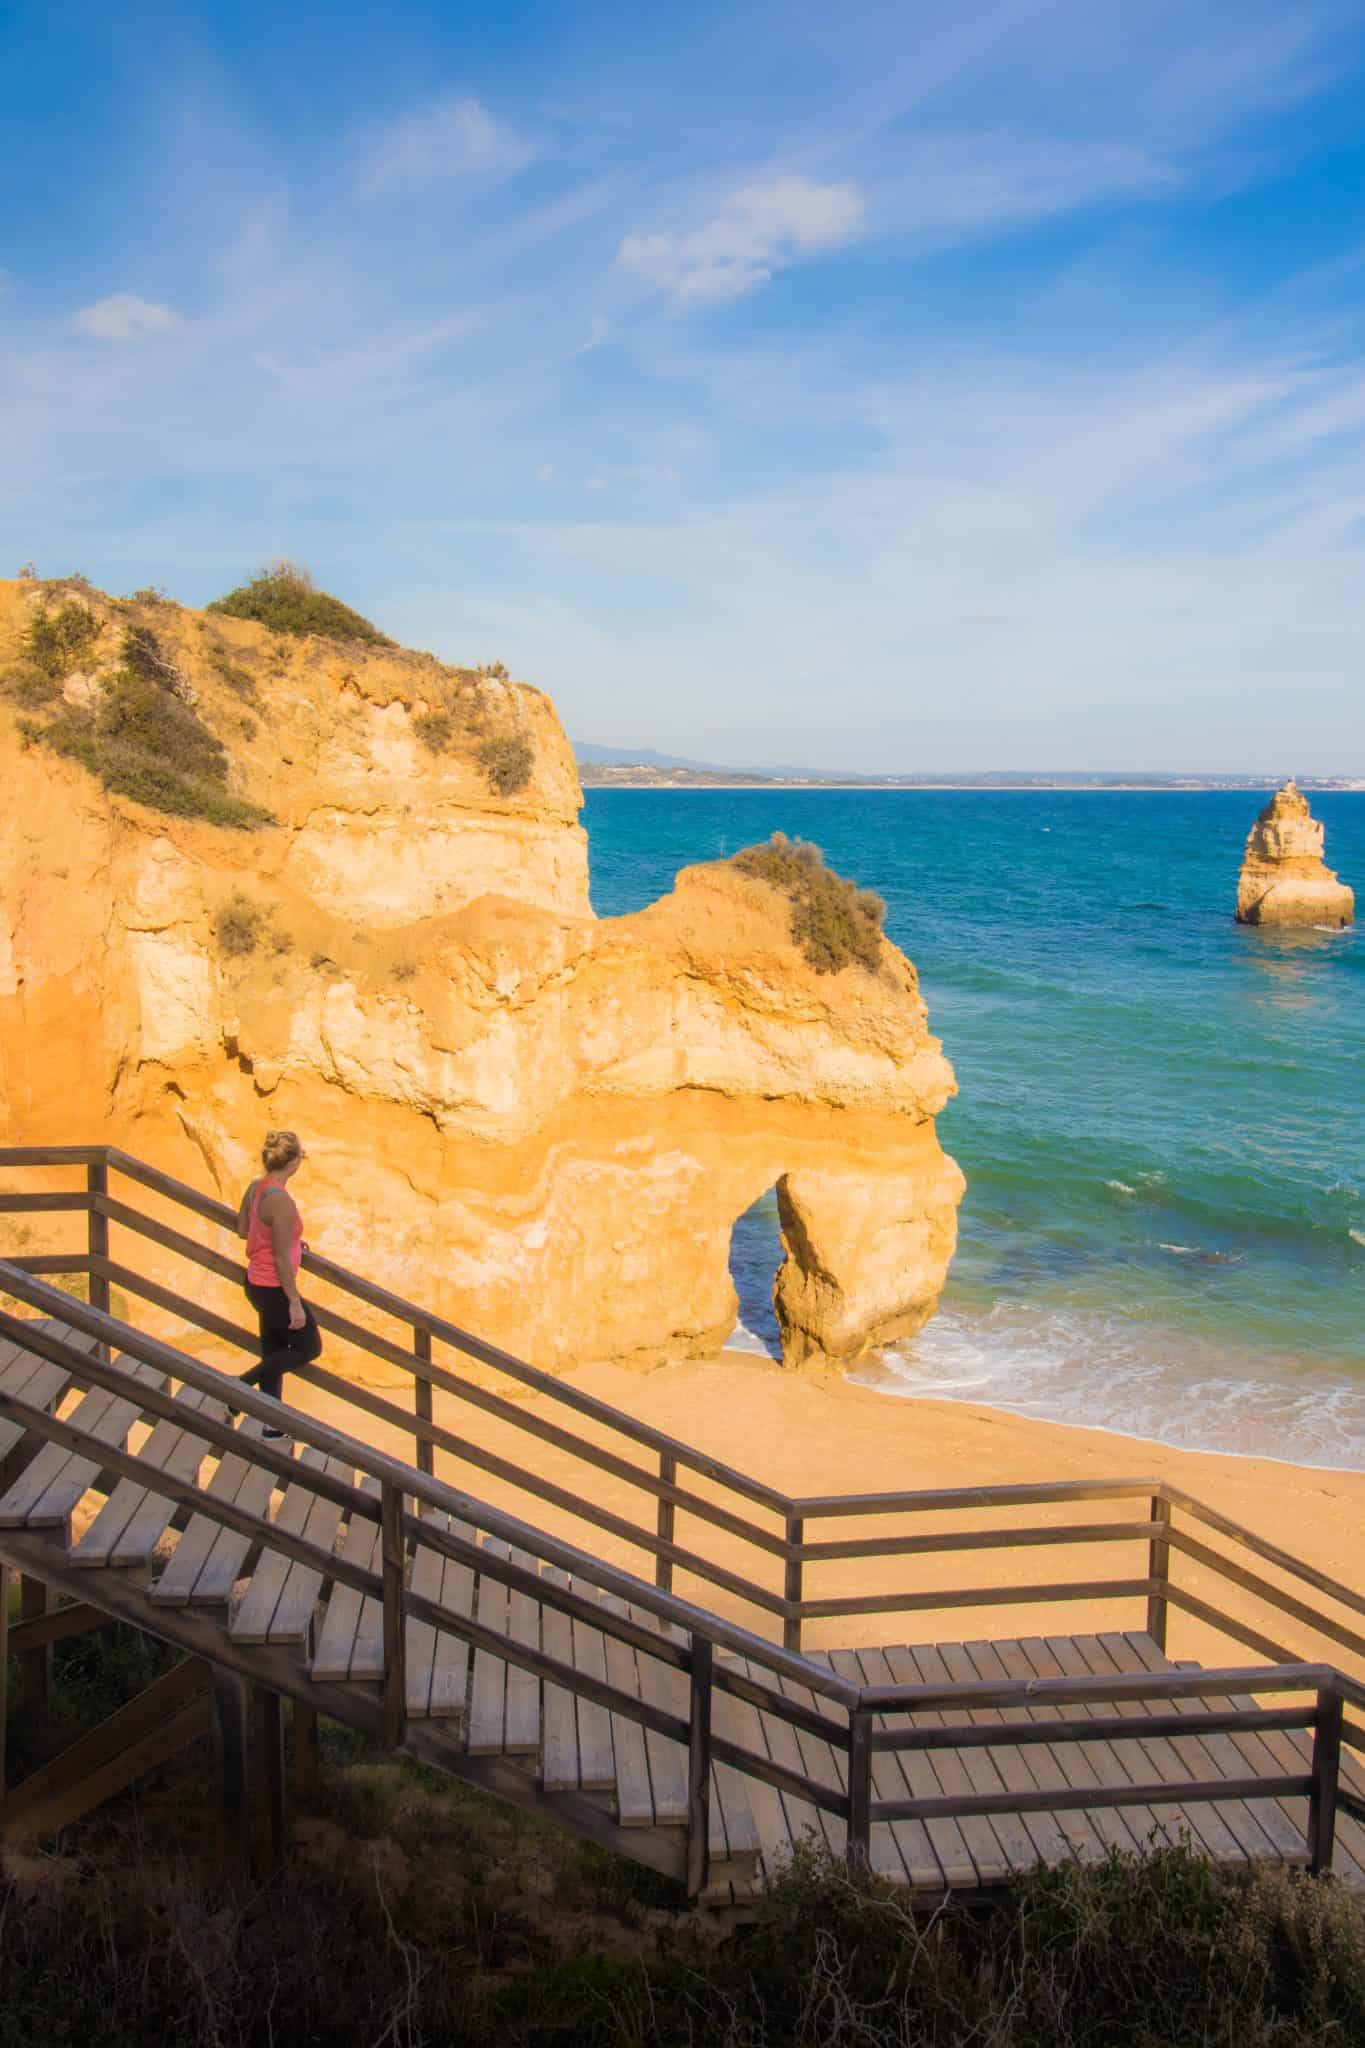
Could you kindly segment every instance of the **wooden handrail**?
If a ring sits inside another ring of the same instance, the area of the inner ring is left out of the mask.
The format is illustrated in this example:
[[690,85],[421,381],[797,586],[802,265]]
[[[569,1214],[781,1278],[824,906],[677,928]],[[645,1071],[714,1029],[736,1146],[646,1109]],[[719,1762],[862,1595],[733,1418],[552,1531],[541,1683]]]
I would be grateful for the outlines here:
[[[825,1667],[780,1649],[768,1640],[641,1579],[339,1431],[97,1310],[0,1260],[0,1289],[175,1378],[276,1426],[285,1423],[293,1437],[398,1488],[436,1510],[471,1523],[692,1634],[705,1634],[718,1645],[847,1706],[857,1689]],[[68,1366],[74,1375],[128,1392],[128,1377],[38,1328],[0,1311],[0,1331],[38,1353]],[[276,1473],[321,1492],[324,1475],[299,1463],[253,1439],[252,1459]],[[184,1426],[184,1411],[168,1396],[140,1381],[135,1385],[138,1404],[159,1414],[169,1410]],[[219,1441],[219,1430],[241,1456],[241,1436],[195,1412],[191,1433]],[[480,1569],[513,1583],[512,1567],[479,1551]],[[374,1498],[362,1495],[369,1505],[352,1509],[371,1520],[379,1520]],[[442,1533],[424,1526],[422,1540],[443,1548]],[[157,1477],[154,1490],[171,1495],[171,1488]],[[146,1476],[145,1468],[135,1467],[134,1476]]]
[[[303,1253],[303,1269],[341,1290],[478,1360],[656,1451],[666,1452],[699,1472],[784,1513],[787,1496],[731,1466],[657,1430],[605,1402],[564,1385],[560,1380],[452,1323],[310,1250]],[[107,1165],[140,1184],[197,1211],[205,1219],[235,1231],[236,1212],[112,1146],[107,1151]],[[8,1163],[0,1151],[0,1165]]]
[[[314,1364],[293,1369],[295,1377],[341,1397],[351,1405],[415,1437],[420,1471],[431,1469],[420,1458],[421,1448],[439,1445],[465,1460],[589,1521],[653,1555],[664,1557],[772,1612],[782,1612],[780,1602],[762,1586],[713,1563],[699,1553],[672,1544],[666,1551],[653,1531],[631,1523],[466,1438],[458,1438],[420,1412],[412,1416],[369,1389],[359,1387]],[[542,1438],[646,1491],[663,1491],[651,1473],[530,1415],[496,1394],[473,1387],[436,1366],[426,1364],[417,1383],[444,1390],[474,1406],[507,1419],[522,1432]],[[152,1301],[254,1356],[259,1348],[256,1335],[110,1261],[92,1262],[113,1282]],[[783,1541],[683,1488],[672,1489],[672,1501],[703,1519],[770,1551],[785,1552]],[[368,1353],[411,1372],[414,1360],[404,1349],[321,1306],[314,1306],[319,1326],[352,1342]],[[202,1254],[191,1240],[184,1240],[188,1255],[225,1278],[241,1276],[221,1269],[234,1265],[217,1254]],[[111,1203],[113,1219],[135,1227],[136,1212]],[[153,1225],[145,1233],[162,1241],[177,1234]]]
[[[873,1735],[873,1750],[895,1752],[1049,1745],[1058,1742],[1082,1744],[1134,1739],[1133,1717],[1091,1715],[1084,1720],[1002,1721],[979,1723],[961,1723],[880,1730]],[[1139,1723],[1142,1742],[1161,1738],[1196,1739],[1210,1734],[1302,1731],[1316,1726],[1317,1708],[1227,1710],[1223,1712],[1148,1714]]]
[[863,1686],[857,1705],[879,1714],[916,1713],[953,1707],[970,1710],[1016,1706],[1059,1705],[1089,1701],[1107,1702],[1251,1695],[1262,1692],[1314,1692],[1337,1683],[1343,1674],[1321,1663],[1291,1662],[1264,1666],[1185,1670],[1095,1673],[1063,1676]]
[[1149,1497],[1161,1484],[1152,1478],[1101,1481],[1067,1481],[987,1487],[973,1487],[902,1492],[798,1497],[789,1502],[789,1511],[805,1519],[904,1512],[915,1513],[972,1508],[990,1508],[1111,1499]]

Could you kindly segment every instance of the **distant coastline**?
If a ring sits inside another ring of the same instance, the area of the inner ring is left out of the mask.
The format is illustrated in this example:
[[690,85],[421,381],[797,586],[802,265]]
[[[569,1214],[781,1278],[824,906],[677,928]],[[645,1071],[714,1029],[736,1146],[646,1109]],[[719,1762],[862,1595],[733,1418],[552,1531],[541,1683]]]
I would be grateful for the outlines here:
[[[1268,792],[1278,785],[1276,776],[1173,777],[1037,776],[991,776],[823,777],[677,769],[578,762],[578,771],[583,788],[722,791],[766,790],[832,792],[841,790],[914,792],[953,791],[1036,793],[1193,793],[1227,791]],[[1365,777],[1297,777],[1301,789],[1333,793],[1365,793]]]

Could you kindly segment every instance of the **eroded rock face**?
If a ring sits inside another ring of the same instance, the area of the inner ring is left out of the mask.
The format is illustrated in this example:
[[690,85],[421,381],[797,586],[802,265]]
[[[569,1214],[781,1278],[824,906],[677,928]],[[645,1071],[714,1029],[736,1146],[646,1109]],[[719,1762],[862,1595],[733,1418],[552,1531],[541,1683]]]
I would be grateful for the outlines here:
[[1257,818],[1248,837],[1238,888],[1236,920],[1248,924],[1340,927],[1354,922],[1354,893],[1323,863],[1324,826],[1313,818],[1307,801],[1291,778],[1273,797]]
[[[281,823],[251,834],[163,816],[108,793],[83,769],[20,741],[7,706],[0,715],[0,1143],[112,1142],[235,1202],[268,1125],[298,1128],[310,1155],[296,1188],[314,1246],[551,1370],[591,1357],[650,1362],[723,1344],[737,1316],[727,1260],[734,1221],[776,1182],[789,1250],[776,1291],[788,1362],[846,1357],[926,1320],[952,1257],[962,1176],[938,1144],[933,1120],[954,1088],[907,960],[888,944],[881,971],[818,976],[790,943],[786,899],[725,864],[683,870],[670,894],[630,918],[592,917],[573,759],[549,701],[533,690],[516,695],[515,717],[535,737],[535,774],[518,797],[497,799],[465,760],[433,760],[414,736],[422,677],[398,656],[313,641],[279,649],[259,626],[174,610],[164,626],[215,730],[233,717],[199,648],[228,633],[244,658],[269,645],[275,682],[238,753],[241,794],[272,809]],[[0,584],[0,667],[17,644],[32,586]],[[224,950],[221,913],[241,895],[260,913],[252,950]],[[27,1249],[65,1238],[33,1221]]]

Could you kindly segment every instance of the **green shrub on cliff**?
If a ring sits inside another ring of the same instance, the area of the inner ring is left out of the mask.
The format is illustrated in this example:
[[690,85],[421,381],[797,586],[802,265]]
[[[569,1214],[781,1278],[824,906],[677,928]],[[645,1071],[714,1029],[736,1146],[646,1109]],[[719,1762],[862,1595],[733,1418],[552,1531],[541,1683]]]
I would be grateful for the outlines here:
[[529,782],[534,764],[534,751],[530,741],[523,735],[514,733],[489,736],[479,748],[478,758],[492,789],[501,796],[509,796],[524,788]]
[[68,600],[52,612],[45,605],[34,615],[23,637],[22,649],[26,660],[56,682],[60,682],[81,666],[99,634],[100,623],[88,607],[74,600]]
[[820,848],[777,831],[769,841],[739,851],[732,862],[741,872],[763,881],[787,895],[791,903],[791,937],[818,973],[836,973],[855,962],[874,974],[880,968],[885,904],[880,897],[835,874],[826,864]]
[[438,710],[416,714],[412,720],[413,729],[421,744],[434,754],[441,753],[449,747],[454,736],[454,722],[449,712]]
[[225,748],[190,706],[148,676],[126,667],[115,673],[89,705],[63,705],[47,724],[25,721],[25,736],[82,765],[107,788],[156,810],[230,827],[251,828],[271,821],[269,812],[230,793],[227,786],[229,761]]
[[393,646],[393,642],[369,621],[332,596],[315,588],[307,571],[284,561],[268,565],[251,581],[205,607],[208,612],[256,621],[275,631],[301,636],[314,635],[341,641],[361,642],[379,646]]
[[0,694],[27,711],[48,705],[60,695],[60,684],[49,674],[30,660],[9,666],[0,673]]

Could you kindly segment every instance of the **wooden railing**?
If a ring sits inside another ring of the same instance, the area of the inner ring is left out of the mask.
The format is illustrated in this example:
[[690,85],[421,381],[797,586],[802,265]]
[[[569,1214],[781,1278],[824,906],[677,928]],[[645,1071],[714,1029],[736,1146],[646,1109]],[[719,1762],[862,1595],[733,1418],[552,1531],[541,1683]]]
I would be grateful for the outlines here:
[[[404,1328],[403,1344],[309,1294],[324,1331],[411,1377],[411,1408],[316,1365],[296,1376],[413,1439],[411,1466],[289,1407],[291,1434],[380,1481],[380,1500],[262,1443],[251,1454],[265,1468],[381,1525],[383,1571],[367,1574],[198,1490],[158,1474],[155,1489],[384,1602],[386,1654],[383,1731],[401,1740],[405,1614],[492,1649],[478,1625],[412,1593],[401,1573],[416,1538],[689,1674],[687,1721],[499,1636],[497,1654],[688,1747],[690,1767],[689,1877],[704,1873],[708,1776],[716,1758],[845,1822],[852,1857],[866,1857],[870,1826],[903,1818],[1289,1796],[1308,1799],[1308,1855],[1315,1868],[1330,1863],[1337,1807],[1365,1823],[1365,1803],[1339,1783],[1342,1745],[1365,1750],[1365,1695],[1358,1675],[1297,1651],[1266,1631],[1266,1614],[1294,1623],[1365,1664],[1365,1598],[1161,1480],[1141,1479],[832,1496],[793,1497],[598,1400],[314,1253],[303,1260],[313,1280]],[[227,1283],[241,1283],[241,1263],[110,1193],[112,1174],[218,1228],[233,1228],[234,1211],[112,1147],[0,1149],[0,1169],[84,1168],[83,1190],[0,1193],[0,1215],[85,1214],[88,1236],[81,1251],[36,1253],[0,1262],[0,1290],[95,1337],[104,1349],[93,1358],[23,1324],[24,1342],[67,1365],[78,1382],[111,1385],[116,1349],[263,1418],[280,1419],[280,1405],[107,1312],[114,1287],[254,1356],[255,1333],[111,1254],[111,1225]],[[1268,1661],[1212,1670],[894,1687],[858,1686],[801,1653],[805,1623],[1069,1602],[1138,1605],[1144,1625],[1163,1648],[1174,1609]],[[1118,1728],[1085,1709],[1125,1701],[1219,1700],[1265,1694],[1312,1695],[1300,1705],[1147,1718],[1143,1735],[1313,1730],[1312,1766],[1281,1777],[904,1801],[873,1800],[872,1759],[879,1751],[1097,1742]],[[1137,1568],[1130,1575],[811,1592],[810,1573],[869,1562],[974,1552],[1020,1559],[1066,1546],[1133,1545]],[[653,1498],[652,1527],[556,1482],[437,1417],[436,1398],[464,1404]],[[840,1789],[714,1735],[709,1704],[714,1686],[829,1744],[846,1762]],[[652,1561],[653,1583],[433,1475],[436,1449]],[[432,1526],[423,1513],[448,1512],[643,1610],[688,1639],[678,1644]],[[883,1715],[1021,1710],[1039,1705],[1077,1709],[1074,1719],[877,1728]],[[1081,1503],[1141,1504],[1140,1516],[924,1529],[924,1520],[1071,1510]],[[782,1645],[674,1592],[677,1570],[781,1623]],[[706,1551],[711,1530],[751,1546],[781,1568],[780,1590]],[[534,1409],[449,1368],[445,1351],[516,1381],[543,1397]],[[75,1445],[81,1432],[6,1396],[0,1404],[43,1436]],[[811,1527],[842,1521],[890,1523],[885,1534],[812,1536]],[[90,1449],[103,1468],[147,1479],[133,1455]],[[195,1418],[194,1434],[242,1450],[232,1430]],[[88,1307],[45,1281],[86,1274]],[[138,1387],[138,1402],[151,1414],[167,1413],[171,1397]],[[1206,1597],[1208,1579],[1234,1590],[1237,1612]],[[552,1417],[556,1408],[599,1431],[605,1444]],[[724,1656],[757,1665],[773,1682],[743,1676]],[[820,1702],[808,1708],[781,1691],[784,1679]],[[698,1525],[689,1545],[677,1541],[679,1515]]]

